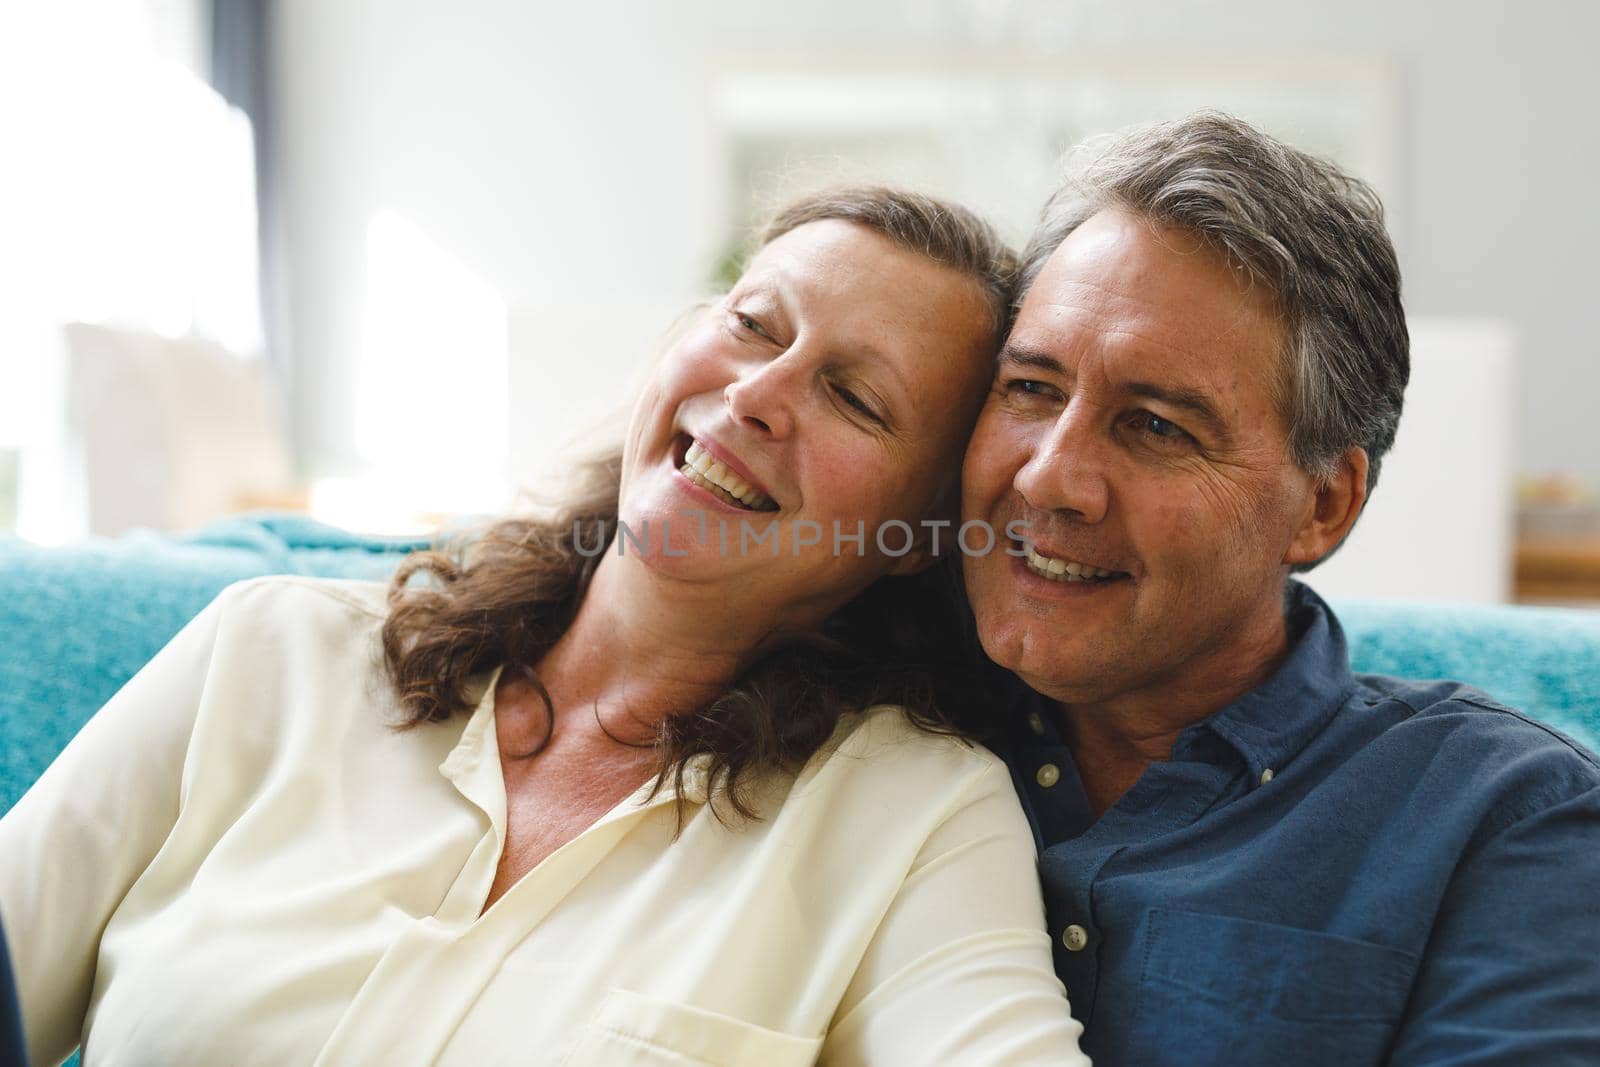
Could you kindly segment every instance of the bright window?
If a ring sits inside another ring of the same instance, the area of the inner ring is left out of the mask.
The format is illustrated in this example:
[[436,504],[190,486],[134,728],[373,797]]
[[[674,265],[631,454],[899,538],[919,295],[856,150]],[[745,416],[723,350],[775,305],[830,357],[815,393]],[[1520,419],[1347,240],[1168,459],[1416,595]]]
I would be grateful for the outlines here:
[[213,91],[200,75],[203,19],[194,0],[51,0],[0,6],[0,140],[7,162],[0,176],[0,451],[21,457],[17,526],[21,534],[48,543],[81,535],[83,525],[64,431],[62,324],[73,321],[113,324],[174,336],[199,333],[242,355],[257,354],[262,343],[258,302],[254,168],[249,121]]

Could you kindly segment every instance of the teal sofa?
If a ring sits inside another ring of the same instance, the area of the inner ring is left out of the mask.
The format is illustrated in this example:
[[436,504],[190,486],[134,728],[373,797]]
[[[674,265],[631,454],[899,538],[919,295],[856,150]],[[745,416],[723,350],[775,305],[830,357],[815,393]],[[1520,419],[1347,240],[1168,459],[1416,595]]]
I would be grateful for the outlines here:
[[110,696],[228,584],[262,574],[385,579],[408,551],[428,546],[423,540],[364,538],[297,516],[264,515],[221,522],[184,537],[167,537],[140,531],[115,540],[97,540],[69,547],[43,547],[12,537],[0,537],[0,701],[0,814],[9,809],[83,724]]

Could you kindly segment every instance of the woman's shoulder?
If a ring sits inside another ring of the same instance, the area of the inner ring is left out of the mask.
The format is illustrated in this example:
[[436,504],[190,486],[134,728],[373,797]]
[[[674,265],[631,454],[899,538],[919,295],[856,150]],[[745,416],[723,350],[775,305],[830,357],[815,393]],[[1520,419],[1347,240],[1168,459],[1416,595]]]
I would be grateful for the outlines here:
[[900,707],[877,705],[847,717],[833,737],[778,799],[781,810],[770,811],[773,832],[797,833],[807,841],[807,862],[825,865],[835,860],[847,866],[865,862],[868,852],[877,867],[895,873],[896,884],[944,855],[981,841],[1004,842],[1018,854],[1031,856],[1035,844],[1004,762],[979,743],[918,728]]
[[874,705],[844,718],[830,740],[813,758],[801,778],[847,779],[884,798],[901,791],[927,802],[943,797],[953,802],[974,799],[978,794],[1011,790],[1010,775],[1004,763],[986,747],[965,737],[928,730],[914,723],[904,708],[893,705]]
[[284,615],[322,614],[327,615],[352,615],[381,620],[387,615],[387,582],[371,580],[326,578],[291,575],[267,575],[237,581],[220,591],[213,606],[224,613],[268,620]]
[[916,723],[906,709],[894,704],[878,704],[863,709],[842,719],[830,744],[837,747],[840,752],[861,755],[868,753],[890,751],[908,759],[953,761],[959,764],[986,767],[1000,762],[992,752],[980,743],[958,734],[928,729]]
[[224,588],[190,625],[211,628],[219,654],[257,641],[263,649],[285,650],[346,647],[340,636],[368,640],[380,629],[387,614],[387,584],[377,581],[322,578],[290,575],[270,575],[240,580]]
[[240,581],[224,589],[209,607],[208,647],[197,679],[197,734],[209,744],[255,753],[265,760],[268,753],[303,747],[302,760],[321,759],[311,750],[325,748],[330,756],[338,746],[329,746],[329,737],[377,739],[402,717],[382,659],[381,629],[387,613],[385,583],[290,576],[267,576]]
[[291,676],[308,681],[367,683],[376,665],[380,632],[387,613],[386,586],[383,582],[289,576],[264,576],[236,582],[223,590],[192,625],[205,627],[211,634],[211,666],[222,678],[271,680],[273,686],[282,685]]

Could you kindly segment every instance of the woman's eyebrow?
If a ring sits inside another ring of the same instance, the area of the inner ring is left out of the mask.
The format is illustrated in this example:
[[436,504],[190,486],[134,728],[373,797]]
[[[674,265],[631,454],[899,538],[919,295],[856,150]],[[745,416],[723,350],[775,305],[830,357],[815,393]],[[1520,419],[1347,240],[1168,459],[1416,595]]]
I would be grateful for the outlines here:
[[895,363],[876,347],[870,344],[863,344],[857,347],[857,355],[870,366],[878,368],[892,381],[900,395],[907,396],[911,394],[910,385]]
[[770,275],[758,275],[754,277],[742,277],[730,291],[729,296],[754,297],[766,297],[777,303],[781,302],[783,295],[780,287]]

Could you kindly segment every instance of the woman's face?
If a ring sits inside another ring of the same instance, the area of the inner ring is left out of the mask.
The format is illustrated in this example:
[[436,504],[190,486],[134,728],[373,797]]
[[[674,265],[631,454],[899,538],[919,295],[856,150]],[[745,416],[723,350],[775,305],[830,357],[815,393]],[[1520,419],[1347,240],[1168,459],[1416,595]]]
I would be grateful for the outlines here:
[[[912,571],[928,558],[918,549],[901,555],[913,531],[922,542],[940,491],[959,468],[961,452],[992,373],[994,336],[979,283],[851,222],[828,220],[805,224],[763,247],[728,296],[703,312],[667,354],[632,415],[624,456],[619,516],[635,539],[623,541],[622,552],[661,574],[696,582],[726,583],[731,596],[757,590],[781,620],[811,626],[885,573]],[[940,542],[950,545],[954,531],[946,527]]]

